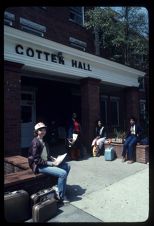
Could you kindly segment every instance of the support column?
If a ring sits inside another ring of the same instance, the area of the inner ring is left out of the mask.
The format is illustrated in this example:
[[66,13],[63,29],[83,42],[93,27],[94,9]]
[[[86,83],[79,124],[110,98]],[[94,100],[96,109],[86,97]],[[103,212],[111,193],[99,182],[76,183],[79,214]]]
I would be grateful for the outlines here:
[[83,137],[84,143],[86,147],[88,152],[92,151],[91,150],[91,144],[92,140],[94,137],[94,132],[96,124],[96,120],[100,117],[100,80],[95,79],[91,78],[85,78],[81,80],[81,105],[82,125]]
[[132,115],[133,116],[138,120],[139,120],[139,93],[138,88],[134,87],[129,87],[131,88],[127,88],[126,91],[126,115],[125,119],[126,117],[126,123],[128,127],[129,124],[129,119]]
[[6,61],[4,65],[4,148],[5,156],[21,155],[21,118],[20,116],[21,112],[21,104],[20,106],[21,98],[21,84],[20,86],[21,81],[20,74],[20,70],[23,65]]

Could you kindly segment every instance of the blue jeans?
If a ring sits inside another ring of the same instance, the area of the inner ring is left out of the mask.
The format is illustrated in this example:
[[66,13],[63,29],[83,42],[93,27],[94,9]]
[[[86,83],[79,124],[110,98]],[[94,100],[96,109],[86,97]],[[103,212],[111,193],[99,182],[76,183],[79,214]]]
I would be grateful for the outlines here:
[[130,135],[127,139],[126,137],[125,143],[124,141],[122,156],[125,158],[127,152],[127,159],[129,160],[133,160],[133,152],[134,148],[137,143],[137,137],[135,135]]
[[56,166],[43,166],[38,168],[39,172],[40,173],[41,173],[53,176],[58,177],[58,184],[59,196],[62,200],[63,199],[65,194],[66,188],[66,183],[68,174],[70,170],[70,165],[67,164],[69,163],[63,162],[65,163],[61,163],[58,167]]

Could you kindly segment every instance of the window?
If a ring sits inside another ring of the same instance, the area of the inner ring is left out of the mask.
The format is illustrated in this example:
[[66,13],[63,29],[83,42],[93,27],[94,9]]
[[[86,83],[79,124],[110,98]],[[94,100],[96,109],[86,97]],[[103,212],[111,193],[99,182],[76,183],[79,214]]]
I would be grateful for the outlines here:
[[114,126],[119,126],[119,98],[117,97],[111,97],[111,125]]
[[9,12],[5,11],[4,16],[4,24],[6,25],[13,26],[13,22],[15,21],[15,15]]
[[85,51],[86,47],[87,47],[87,43],[80,40],[76,39],[72,37],[70,37],[69,40],[70,45],[73,47],[77,48],[77,49]]
[[107,100],[108,97],[106,96],[102,96],[101,99],[101,119],[103,120],[103,124],[106,125],[108,124],[107,119],[108,121],[107,116],[107,102],[108,98]]
[[29,20],[22,18],[20,18],[21,29],[30,33],[36,35],[43,37],[44,37],[44,33],[46,32],[46,27],[37,23],[35,23]]
[[32,106],[22,106],[21,109],[21,122],[24,123],[32,122]]
[[144,91],[145,89],[145,83],[144,85],[145,81],[144,83],[144,77],[139,77],[138,81],[139,83],[139,89],[140,91]]
[[69,20],[74,22],[78,24],[83,26],[84,22],[84,7],[69,7],[70,12],[69,15]]
[[146,101],[144,100],[140,100],[140,118],[141,120],[145,120],[146,118]]

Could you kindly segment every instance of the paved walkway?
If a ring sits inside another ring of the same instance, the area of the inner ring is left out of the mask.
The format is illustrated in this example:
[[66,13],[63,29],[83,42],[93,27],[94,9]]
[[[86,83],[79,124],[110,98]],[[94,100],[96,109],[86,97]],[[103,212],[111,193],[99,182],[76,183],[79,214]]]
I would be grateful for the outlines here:
[[113,161],[105,161],[103,156],[102,156],[98,158],[91,157],[81,161],[70,161],[71,169],[70,173],[68,177],[67,186],[67,195],[71,202],[66,206],[61,207],[57,216],[48,221],[50,222],[142,222],[146,221],[148,217],[149,207],[149,165],[136,162],[132,164],[122,163],[120,158]]

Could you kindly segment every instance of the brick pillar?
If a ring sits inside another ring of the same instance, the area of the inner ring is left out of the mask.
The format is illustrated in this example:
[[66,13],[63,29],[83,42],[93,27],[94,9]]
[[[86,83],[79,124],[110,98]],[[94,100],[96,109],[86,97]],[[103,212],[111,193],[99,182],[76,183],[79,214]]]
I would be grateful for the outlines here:
[[20,115],[21,109],[20,111],[21,91],[20,82],[21,82],[20,78],[20,74],[19,72],[22,65],[21,64],[13,63],[6,61],[4,65],[4,146],[5,156],[10,155],[16,155],[20,154],[21,140],[21,119]]
[[81,80],[81,108],[82,122],[83,139],[88,152],[92,151],[91,150],[91,143],[94,136],[94,131],[96,124],[95,124],[97,119],[100,117],[100,80],[95,79],[91,78],[85,78]]
[[129,119],[132,115],[133,116],[138,120],[139,120],[139,93],[138,88],[134,87],[130,87],[132,88],[127,88],[125,93],[126,95],[126,115],[125,119],[126,117],[127,127],[129,124]]

